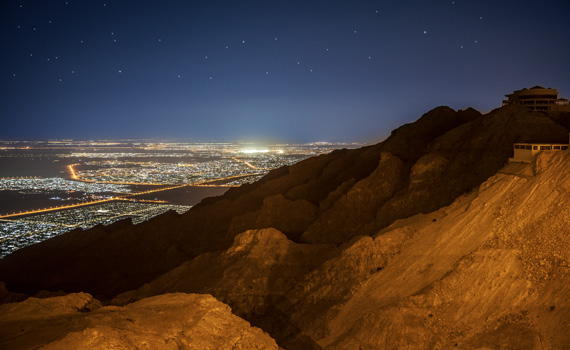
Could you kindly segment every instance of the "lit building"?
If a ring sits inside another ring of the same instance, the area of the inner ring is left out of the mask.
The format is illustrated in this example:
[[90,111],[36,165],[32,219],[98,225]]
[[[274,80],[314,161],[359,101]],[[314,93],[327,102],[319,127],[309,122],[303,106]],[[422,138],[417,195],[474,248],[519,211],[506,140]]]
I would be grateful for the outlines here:
[[569,146],[568,144],[546,144],[534,143],[515,143],[513,149],[513,158],[509,158],[509,162],[513,162],[530,163],[535,155],[542,151],[555,151],[568,150]]
[[511,94],[505,95],[507,99],[503,101],[503,106],[514,104],[522,105],[534,111],[555,111],[570,112],[570,103],[569,99],[559,98],[557,89],[547,88],[536,86],[531,88],[525,88],[521,90],[516,90]]

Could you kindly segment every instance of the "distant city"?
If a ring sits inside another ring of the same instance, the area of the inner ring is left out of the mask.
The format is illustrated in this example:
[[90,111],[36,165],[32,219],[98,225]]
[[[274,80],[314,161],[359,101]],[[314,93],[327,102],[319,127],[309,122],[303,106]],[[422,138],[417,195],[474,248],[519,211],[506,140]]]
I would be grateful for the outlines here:
[[273,169],[290,165],[310,157],[330,152],[335,149],[360,147],[360,144],[337,144],[327,143],[260,145],[240,142],[230,143],[189,143],[128,140],[124,141],[91,141],[51,140],[47,141],[0,141],[0,258],[21,248],[78,228],[87,229],[100,224],[107,225],[120,220],[130,218],[134,225],[171,210],[181,214],[206,197],[221,195],[229,188],[256,181]]

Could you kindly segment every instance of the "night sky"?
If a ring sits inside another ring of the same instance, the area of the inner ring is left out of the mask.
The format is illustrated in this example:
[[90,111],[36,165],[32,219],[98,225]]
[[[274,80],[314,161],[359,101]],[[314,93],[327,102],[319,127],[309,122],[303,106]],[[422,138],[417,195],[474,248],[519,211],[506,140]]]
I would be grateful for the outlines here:
[[505,1],[405,1],[298,1],[290,0],[240,1],[61,0],[21,1],[4,0],[0,6],[1,63],[0,78],[0,139],[35,139],[62,138],[85,139],[171,138],[207,141],[241,140],[374,142],[385,138],[391,130],[442,104],[457,109],[471,106],[485,113],[500,105],[504,95],[518,89],[540,85],[559,89],[562,97],[570,98],[570,4],[567,0]]

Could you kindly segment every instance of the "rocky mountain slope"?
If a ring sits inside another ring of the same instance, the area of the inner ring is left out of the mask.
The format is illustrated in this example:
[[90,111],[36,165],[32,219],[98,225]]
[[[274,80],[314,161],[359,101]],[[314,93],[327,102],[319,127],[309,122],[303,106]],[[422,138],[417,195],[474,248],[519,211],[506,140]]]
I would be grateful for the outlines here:
[[[413,123],[395,130],[385,142],[356,150],[341,150],[271,172],[259,182],[230,191],[223,196],[206,200],[184,215],[167,214],[135,227],[126,222],[82,232],[76,231],[21,250],[0,261],[0,277],[10,291],[31,294],[41,291],[90,292],[105,303],[127,308],[155,296],[176,292],[209,294],[232,307],[232,312],[268,332],[285,349],[415,348],[420,349],[462,348],[531,349],[562,348],[569,343],[570,305],[567,269],[570,263],[570,239],[567,231],[570,155],[566,152],[543,153],[533,165],[505,165],[515,142],[568,142],[568,130],[546,115],[509,105],[482,116],[474,110],[454,111],[446,107],[435,108]],[[10,293],[6,300],[20,297]]]
[[461,348],[466,349],[562,349],[570,343],[570,207],[566,205],[570,198],[570,152],[550,152],[541,154],[534,165],[508,165],[475,190],[458,198],[451,205],[428,214],[419,214],[396,222],[372,236],[358,237],[338,248],[322,245],[294,243],[276,229],[250,230],[237,236],[233,245],[226,251],[197,257],[136,290],[119,295],[112,302],[120,305],[172,291],[209,293],[232,306],[234,312],[268,330],[285,348],[370,349],[410,348],[427,349]]

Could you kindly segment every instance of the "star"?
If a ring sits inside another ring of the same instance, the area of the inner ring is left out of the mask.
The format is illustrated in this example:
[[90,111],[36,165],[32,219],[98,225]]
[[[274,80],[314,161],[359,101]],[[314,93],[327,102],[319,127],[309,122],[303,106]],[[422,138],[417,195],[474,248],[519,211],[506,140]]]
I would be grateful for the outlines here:
[[178,75],[177,78],[181,78],[181,75]]
[[210,76],[209,79],[210,80],[212,80],[214,78]]
[[245,44],[246,41],[244,40],[243,39],[242,44]]
[[276,37],[273,39],[276,41],[279,39]]
[[270,73],[267,71],[264,73],[267,75]]
[[75,71],[73,70],[70,72],[73,74],[75,74]]
[[427,34],[427,31],[425,30],[424,29],[423,34]]
[[122,73],[122,70],[118,70],[118,73]]

